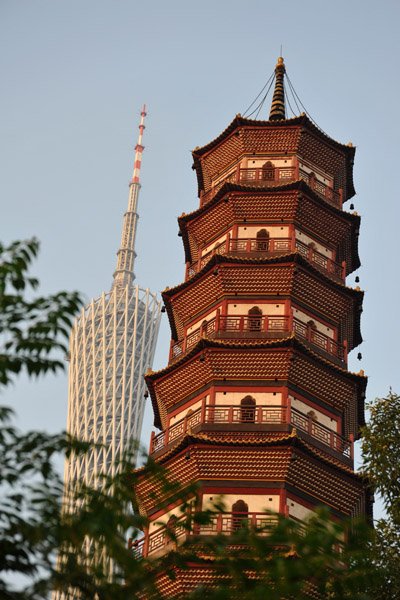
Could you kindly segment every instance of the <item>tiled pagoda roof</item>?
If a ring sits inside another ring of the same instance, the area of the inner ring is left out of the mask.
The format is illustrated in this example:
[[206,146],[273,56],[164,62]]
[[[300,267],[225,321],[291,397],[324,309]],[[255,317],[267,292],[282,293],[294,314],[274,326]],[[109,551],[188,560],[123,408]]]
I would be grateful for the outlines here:
[[[160,457],[159,461],[167,468],[170,478],[184,486],[193,481],[224,481],[283,482],[314,497],[317,502],[323,501],[333,507],[350,515],[362,492],[364,479],[350,468],[329,456],[316,453],[313,447],[303,441],[293,432],[284,438],[267,439],[256,444],[243,440],[222,444],[198,435],[188,435],[166,455]],[[143,513],[156,508],[153,493],[158,488],[153,479],[146,477],[137,483],[137,490]],[[186,456],[185,449],[190,446],[190,460]],[[293,454],[297,459],[292,460]],[[135,472],[140,476],[140,471]]]
[[[314,267],[297,252],[264,258],[250,258],[215,254],[203,268],[191,278],[175,287],[162,292],[171,328],[172,335],[176,341],[183,336],[183,325],[189,317],[189,313],[195,314],[209,303],[210,297],[214,300],[223,296],[235,294],[240,298],[240,294],[244,294],[244,287],[249,289],[246,296],[254,294],[261,296],[291,296],[301,298],[306,293],[313,298],[315,308],[336,320],[347,319],[346,314],[350,315],[352,323],[348,322],[346,326],[346,336],[349,342],[349,348],[353,348],[361,343],[360,322],[363,292],[346,286],[332,279]],[[294,276],[295,263],[304,268]],[[222,267],[216,275],[212,274],[215,266]],[[353,319],[353,305],[356,309]],[[268,265],[268,269],[261,268]],[[250,265],[256,268],[251,269]]]
[[[271,221],[284,219],[293,221],[300,226],[304,223],[324,237],[333,237],[333,241],[337,244],[341,242],[348,229],[352,231],[359,230],[360,224],[360,216],[343,211],[322,200],[307,184],[304,180],[300,180],[283,185],[263,188],[233,183],[225,183],[208,203],[188,214],[181,215],[178,219],[179,226],[185,251],[185,261],[192,262],[197,259],[197,246],[217,235],[222,223],[229,225],[245,219],[258,220],[272,219]],[[348,242],[352,259],[352,271],[360,266],[360,261],[358,255],[358,236],[354,234]],[[191,247],[189,234],[195,231],[198,239],[195,249]],[[220,202],[227,194],[230,195],[229,202]],[[323,201],[323,211],[316,211],[315,208],[320,206]]]
[[[364,375],[352,373],[328,361],[290,334],[288,337],[280,340],[266,340],[254,342],[247,340],[242,343],[234,341],[202,339],[183,357],[160,371],[148,373],[145,377],[150,394],[154,413],[154,425],[159,428],[166,425],[166,416],[168,408],[181,400],[193,391],[193,381],[197,381],[197,386],[207,384],[214,380],[221,380],[225,377],[237,380],[265,380],[266,374],[272,379],[284,380],[315,396],[327,399],[342,410],[356,394],[359,425],[364,425],[364,402],[367,379]],[[198,358],[199,352],[205,352],[205,361],[199,363]],[[290,360],[294,349],[300,351],[294,362]],[[356,438],[359,431],[355,431]]]
[[[339,152],[345,157],[347,167],[348,179],[346,193],[347,200],[355,194],[352,172],[352,166],[354,161],[355,147],[339,143],[330,137],[321,130],[304,114],[293,118],[276,121],[264,121],[247,119],[238,114],[222,133],[216,138],[201,148],[197,148],[192,152],[194,163],[198,179],[198,186],[199,194],[204,187],[203,174],[201,162],[207,155],[234,134],[236,130],[245,128],[249,130],[255,129],[268,131],[269,130],[282,130],[283,138],[281,135],[279,141],[280,147],[275,145],[272,150],[284,152],[288,147],[293,151],[299,146],[299,138],[303,131],[307,131],[310,135]],[[269,147],[268,138],[263,144],[264,152]],[[256,140],[252,140],[252,148],[257,149]]]

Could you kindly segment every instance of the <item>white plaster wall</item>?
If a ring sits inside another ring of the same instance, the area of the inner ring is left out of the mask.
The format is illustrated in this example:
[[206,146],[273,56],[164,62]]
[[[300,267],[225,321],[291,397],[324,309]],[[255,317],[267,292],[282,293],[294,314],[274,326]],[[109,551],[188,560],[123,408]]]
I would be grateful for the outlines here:
[[263,228],[267,230],[271,238],[289,238],[289,226],[275,226],[265,225],[249,226],[238,226],[238,239],[249,238],[255,238],[258,231]]
[[313,172],[318,180],[327,185],[331,185],[333,180],[332,176],[311,165],[310,166],[306,164],[299,159],[299,165],[300,169],[301,169],[307,173],[311,173]]
[[228,168],[225,170],[214,179],[213,178],[212,184],[215,186],[220,182],[224,180],[229,176],[236,173],[236,168],[238,163],[236,162],[232,168],[232,166]]
[[257,302],[253,304],[247,303],[239,303],[235,304],[231,303],[227,305],[228,315],[242,315],[246,316],[251,308],[255,306],[258,306],[262,312],[263,315],[285,315],[285,304],[277,304]]
[[287,501],[287,505],[289,508],[289,515],[303,521],[305,520],[313,514],[313,511],[305,507],[299,503],[293,500],[288,498]]
[[282,403],[282,396],[281,392],[259,392],[251,390],[246,391],[236,392],[216,392],[215,399],[215,405],[240,405],[240,401],[247,395],[251,395],[255,399],[258,406],[268,405],[273,406],[280,406]]
[[227,236],[227,232],[218,238],[219,239],[214,240],[208,244],[205,248],[203,248],[201,252],[201,256],[205,255],[214,248],[221,243],[225,241]]
[[318,422],[327,427],[334,432],[338,432],[338,422],[332,417],[330,417],[321,412],[317,409],[311,406],[292,396],[288,396],[291,398],[291,405],[296,409],[306,415],[312,410],[318,418]]
[[242,494],[224,494],[223,496],[213,495],[204,495],[202,509],[207,510],[212,509],[213,505],[221,500],[225,507],[225,512],[232,512],[232,505],[239,499],[243,500],[248,506],[249,512],[261,513],[266,511],[279,512],[279,495],[257,494]]
[[166,513],[149,523],[149,533],[151,533],[167,523],[170,517],[174,515],[179,519],[183,514],[181,511],[181,507],[182,506],[178,505]]
[[286,156],[285,158],[281,157],[277,158],[269,156],[259,157],[256,158],[252,155],[247,155],[247,168],[251,169],[252,168],[262,168],[264,164],[268,161],[272,162],[275,167],[285,167],[285,166],[289,167],[294,166],[295,162],[295,156]]
[[188,335],[199,329],[201,325],[204,320],[207,320],[207,322],[213,319],[216,315],[216,308],[215,310],[211,312],[201,316],[201,318],[200,318],[187,329],[187,335]]
[[332,339],[334,338],[334,329],[326,326],[321,323],[313,316],[307,315],[299,309],[295,308],[293,310],[293,316],[306,325],[311,319],[315,324],[316,328],[318,332],[320,332],[324,334]]
[[[181,419],[185,417],[188,411],[190,410],[194,411],[201,407],[203,398],[202,398],[189,406],[189,404],[178,413],[175,416],[171,417],[170,424],[170,426],[177,422]],[[207,394],[206,399],[206,404],[210,403],[209,402],[209,397]]]
[[333,258],[334,254],[332,250],[324,246],[312,238],[308,236],[304,233],[296,229],[295,236],[296,234],[296,240],[298,240],[302,242],[307,245],[312,242],[315,244],[315,249],[319,252],[324,255],[328,258]]

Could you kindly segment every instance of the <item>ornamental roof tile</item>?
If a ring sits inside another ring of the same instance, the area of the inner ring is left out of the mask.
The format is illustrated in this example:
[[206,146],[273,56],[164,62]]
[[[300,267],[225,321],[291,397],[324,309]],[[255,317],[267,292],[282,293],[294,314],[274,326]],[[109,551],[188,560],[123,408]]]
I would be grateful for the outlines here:
[[194,434],[187,433],[184,437],[177,439],[176,444],[165,453],[156,459],[161,464],[165,464],[175,456],[190,446],[196,444],[208,445],[222,447],[228,446],[249,447],[266,447],[278,445],[298,447],[326,464],[339,469],[339,471],[355,476],[357,480],[364,480],[363,476],[356,472],[348,465],[336,458],[307,442],[297,435],[296,429],[294,427],[291,432],[228,432],[224,433],[218,432],[210,432]]
[[[338,248],[340,260],[346,260],[348,273],[359,267],[358,246],[358,237],[350,234],[360,227],[360,216],[345,212],[326,203],[321,203],[321,198],[312,191],[303,180],[275,188],[263,188],[230,184],[225,184],[218,192],[215,197],[202,207],[189,214],[177,217],[184,245],[186,262],[197,261],[199,248],[221,235],[234,223],[242,222],[244,218],[248,221],[284,219],[294,222],[323,238]],[[222,201],[229,194],[229,202]]]
[[[262,297],[267,296],[289,296],[299,300],[313,309],[341,325],[343,339],[347,339],[350,350],[361,343],[360,320],[363,292],[346,286],[332,279],[313,266],[297,252],[265,258],[249,258],[215,254],[203,268],[191,278],[175,287],[162,292],[170,323],[172,336],[175,340],[183,338],[184,326],[194,316],[199,314],[224,296],[241,295]],[[294,276],[295,262],[304,267]],[[214,274],[214,266],[218,266],[218,273]]]
[[[158,427],[166,426],[168,410],[183,399],[214,380],[285,380],[297,388],[343,410],[346,406],[356,403],[357,415],[352,433],[358,436],[358,426],[364,424],[363,408],[367,378],[362,375],[349,372],[331,363],[311,350],[298,340],[291,336],[283,340],[267,340],[240,344],[223,340],[213,340],[201,339],[188,354],[162,370],[145,376],[146,381],[151,397],[155,418],[154,425]],[[296,360],[291,361],[293,348],[297,350]],[[201,362],[197,359],[201,351],[204,355],[205,360]]]
[[[350,514],[363,492],[363,481],[360,476],[344,465],[338,465],[328,457],[319,457],[299,439],[291,436],[286,439],[255,445],[237,442],[226,445],[216,444],[196,436],[187,436],[186,446],[175,449],[162,457],[162,463],[168,470],[171,480],[176,481],[182,486],[205,479],[221,482],[221,493],[223,493],[223,481],[229,480],[246,481],[286,482],[341,511]],[[157,486],[152,478],[147,476],[138,482],[136,487],[141,504],[146,511],[151,510],[158,504],[152,497]],[[186,459],[185,447],[190,446],[190,460]],[[135,473],[140,475],[140,470]],[[296,459],[292,460],[294,454]]]
[[247,119],[238,114],[222,133],[213,140],[202,147],[198,147],[192,151],[193,156],[199,157],[204,155],[234,132],[239,127],[272,128],[287,128],[291,126],[306,126],[312,131],[326,141],[349,155],[354,156],[355,152],[355,147],[351,147],[336,141],[331,138],[320,129],[304,114],[294,117],[294,118],[271,122],[271,121]]
[[[290,119],[279,121],[259,121],[247,119],[237,115],[233,121],[220,136],[202,148],[196,148],[193,152],[194,166],[197,171],[199,194],[201,189],[208,189],[211,183],[211,178],[243,155],[250,152],[289,153],[296,153],[313,162],[329,173],[334,169],[336,175],[340,174],[343,180],[347,198],[355,194],[352,176],[352,166],[354,159],[355,148],[338,143],[321,131],[304,115]],[[240,136],[233,135],[234,130],[240,130]]]

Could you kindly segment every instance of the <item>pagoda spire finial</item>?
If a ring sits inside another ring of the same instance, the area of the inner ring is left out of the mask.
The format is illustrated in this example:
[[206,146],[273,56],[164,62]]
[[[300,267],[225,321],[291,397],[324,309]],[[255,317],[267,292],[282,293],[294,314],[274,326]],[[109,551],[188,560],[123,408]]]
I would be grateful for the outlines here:
[[280,120],[284,120],[286,117],[285,105],[284,84],[285,66],[283,57],[279,57],[278,62],[275,69],[275,77],[276,75],[275,87],[272,101],[269,119],[271,121]]
[[146,114],[146,107],[144,103],[141,115],[141,121],[139,127],[139,136],[137,145],[135,147],[135,158],[132,179],[129,185],[130,189],[129,194],[128,210],[125,212],[124,219],[121,245],[117,255],[117,267],[113,274],[114,280],[112,288],[121,289],[132,283],[135,278],[133,267],[136,256],[135,247],[135,240],[138,217],[137,209],[139,192],[141,186],[139,182],[141,165],[142,154],[144,147],[142,143],[143,132],[145,128],[144,121]]

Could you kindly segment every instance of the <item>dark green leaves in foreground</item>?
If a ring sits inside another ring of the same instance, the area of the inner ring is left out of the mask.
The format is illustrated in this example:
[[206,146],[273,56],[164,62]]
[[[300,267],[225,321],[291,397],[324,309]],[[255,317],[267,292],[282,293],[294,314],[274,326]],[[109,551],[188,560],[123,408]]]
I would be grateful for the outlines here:
[[34,238],[23,242],[15,242],[6,248],[0,244],[0,385],[6,385],[13,377],[24,369],[30,375],[37,375],[63,368],[60,358],[53,353],[59,351],[65,354],[73,319],[77,314],[82,304],[79,293],[62,292],[44,297],[39,296],[31,298],[32,293],[38,286],[38,280],[30,276],[28,272],[33,260],[38,254],[39,242]]
[[[365,469],[375,489],[383,495],[389,518],[379,522],[376,535],[364,524],[341,525],[331,521],[326,511],[319,510],[305,526],[282,517],[267,529],[255,531],[242,526],[229,537],[192,535],[199,523],[207,523],[213,513],[196,511],[197,486],[182,490],[159,465],[148,458],[142,475],[158,481],[159,505],[180,504],[188,538],[180,546],[173,530],[168,529],[170,553],[154,560],[139,557],[128,547],[126,539],[140,537],[147,521],[138,513],[124,510],[131,504],[136,507],[133,451],[120,466],[120,474],[112,479],[100,478],[98,489],[88,489],[82,486],[66,491],[66,498],[73,511],[61,513],[62,483],[52,460],[62,453],[80,453],[90,451],[87,445],[69,439],[63,434],[53,436],[36,431],[20,434],[12,424],[12,412],[6,408],[0,409],[0,600],[36,600],[49,598],[52,588],[60,589],[72,600],[127,600],[160,599],[157,583],[161,578],[173,580],[179,571],[192,569],[194,564],[213,565],[215,576],[208,584],[176,597],[192,600],[237,598],[241,600],[299,600],[310,598],[366,600],[374,598],[393,600],[399,599],[400,573],[399,557],[400,541],[399,496],[400,398],[392,393],[371,407],[371,422],[364,431],[364,455]],[[0,248],[0,383],[3,387],[24,369],[30,375],[43,374],[64,367],[57,353],[65,353],[72,320],[81,305],[79,294],[62,292],[48,297],[30,298],[39,283],[27,273],[38,251],[38,243],[35,239]],[[114,580],[109,579],[110,560],[114,566]],[[60,557],[59,570],[55,565],[57,549]]]
[[374,550],[374,562],[384,574],[383,583],[377,588],[377,597],[381,600],[400,599],[400,396],[391,392],[386,397],[377,399],[368,405],[370,416],[367,424],[362,430],[362,447],[363,469],[370,482],[373,491],[379,494],[383,501],[387,514],[385,518],[379,519],[375,525]]

